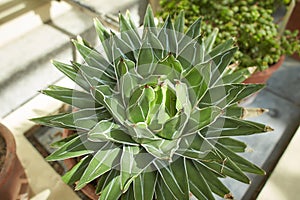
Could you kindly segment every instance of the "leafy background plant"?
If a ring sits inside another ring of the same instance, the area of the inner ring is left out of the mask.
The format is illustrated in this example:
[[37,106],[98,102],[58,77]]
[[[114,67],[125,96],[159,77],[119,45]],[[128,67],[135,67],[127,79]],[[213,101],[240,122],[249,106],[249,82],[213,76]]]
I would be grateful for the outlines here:
[[300,54],[300,45],[299,36],[297,31],[292,32],[286,29],[281,37],[279,34],[278,29],[278,25],[274,20],[273,15],[277,8],[283,5],[287,5],[289,1],[274,0],[262,1],[247,0],[243,1],[235,0],[216,0],[212,1],[208,0],[182,0],[178,1],[166,0],[160,0],[161,8],[162,8],[158,15],[164,18],[170,13],[173,15],[177,13],[181,10],[184,10],[186,15],[186,24],[189,25],[199,16],[203,16],[204,23],[202,24],[203,35],[211,32],[213,28],[218,28],[220,32],[215,42],[219,44],[227,40],[232,37],[236,37],[239,50],[235,56],[235,60],[239,61],[239,66],[243,68],[245,67],[256,66],[258,70],[263,70],[267,68],[271,65],[277,62],[282,55],[290,55],[296,52]]
[[242,157],[239,153],[245,152],[246,144],[235,138],[239,136],[246,136],[271,131],[271,128],[263,124],[246,120],[247,113],[264,111],[260,109],[251,109],[240,107],[238,101],[260,90],[264,86],[259,84],[241,84],[251,73],[247,70],[234,73],[229,65],[237,49],[232,38],[215,47],[216,29],[209,33],[204,37],[200,35],[201,19],[197,19],[185,32],[184,27],[184,12],[180,13],[173,22],[169,17],[161,27],[156,27],[151,7],[147,8],[143,29],[137,29],[128,12],[126,16],[119,14],[120,35],[108,30],[96,19],[95,26],[105,54],[101,53],[81,38],[72,41],[86,63],[73,62],[69,64],[53,61],[54,66],[81,87],[73,89],[53,85],[42,91],[42,93],[75,107],[74,112],[36,118],[31,120],[44,125],[58,127],[74,131],[74,134],[53,144],[56,149],[47,159],[49,161],[80,157],[80,161],[62,177],[67,184],[76,184],[76,189],[80,189],[93,181],[97,181],[96,192],[102,200],[127,199],[146,200],[159,199],[189,199],[191,193],[199,199],[215,199],[214,194],[229,199],[233,198],[231,192],[220,179],[230,177],[244,183],[251,183],[246,173],[263,175],[265,172],[256,165]]

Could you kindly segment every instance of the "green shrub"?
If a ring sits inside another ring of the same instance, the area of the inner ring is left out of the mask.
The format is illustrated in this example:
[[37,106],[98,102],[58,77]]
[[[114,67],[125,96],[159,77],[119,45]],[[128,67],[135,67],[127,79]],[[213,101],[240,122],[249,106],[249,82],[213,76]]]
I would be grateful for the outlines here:
[[298,32],[285,31],[282,36],[279,35],[278,26],[274,21],[272,15],[276,7],[273,5],[278,5],[278,1],[266,1],[258,3],[252,0],[243,1],[231,0],[217,0],[211,1],[205,0],[201,1],[197,0],[183,0],[179,1],[161,0],[162,11],[158,15],[164,18],[170,13],[173,15],[177,13],[181,10],[185,10],[187,27],[196,19],[200,16],[203,16],[203,21],[207,22],[202,25],[203,34],[210,33],[213,28],[218,28],[220,33],[216,39],[216,43],[219,44],[227,40],[233,36],[237,38],[237,43],[239,49],[234,58],[240,62],[240,67],[256,66],[259,70],[263,70],[269,67],[269,65],[276,63],[282,55],[290,55],[296,52],[300,53],[300,44],[298,36],[297,37]]

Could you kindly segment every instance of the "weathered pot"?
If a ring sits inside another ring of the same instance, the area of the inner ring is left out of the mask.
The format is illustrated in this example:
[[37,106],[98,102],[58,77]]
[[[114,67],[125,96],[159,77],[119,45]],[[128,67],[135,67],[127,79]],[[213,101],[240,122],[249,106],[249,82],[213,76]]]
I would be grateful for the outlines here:
[[[98,200],[99,198],[100,197],[96,195],[95,190],[95,186],[91,184],[87,184],[84,188],[81,189],[82,192],[91,199],[94,200]],[[75,158],[72,158],[64,160],[64,162],[68,170],[69,170],[74,166],[77,164],[77,160]],[[65,138],[74,133],[75,132],[65,129],[63,132],[62,137]]]
[[281,56],[278,62],[273,65],[272,65],[267,69],[263,71],[256,72],[253,74],[247,79],[242,83],[250,83],[265,84],[267,81],[275,71],[277,71],[282,64],[285,58],[285,56]]
[[29,187],[27,178],[24,169],[21,164],[16,154],[16,146],[14,138],[12,134],[4,125],[0,124],[0,135],[3,137],[6,144],[6,152],[5,161],[0,173],[0,198],[4,200],[22,200],[29,199]]

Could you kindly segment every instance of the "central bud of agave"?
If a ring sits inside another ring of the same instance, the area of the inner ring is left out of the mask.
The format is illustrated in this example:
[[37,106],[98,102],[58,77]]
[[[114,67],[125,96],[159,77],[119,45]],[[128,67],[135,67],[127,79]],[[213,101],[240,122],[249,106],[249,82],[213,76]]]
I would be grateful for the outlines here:
[[[168,85],[163,81],[155,85],[149,85],[147,84],[135,90],[130,98],[129,102],[127,109],[127,117],[131,123],[142,124],[146,126],[153,132],[163,137],[163,136],[159,134],[164,128],[164,124],[169,121],[182,109],[181,105],[176,106],[176,103],[181,104],[177,102],[176,93],[175,89],[173,84]],[[170,137],[165,139],[171,139]]]
[[[157,76],[156,74],[146,79],[134,77],[134,78],[125,76],[121,78],[121,82],[124,82],[126,94],[122,94],[124,106],[126,107],[126,114],[127,124],[133,127],[143,128],[162,138],[171,140],[179,137],[179,133],[184,126],[180,126],[185,108],[190,113],[190,103],[187,101],[188,97],[186,85],[178,80],[169,80],[167,75],[162,74]],[[180,73],[170,67],[159,63],[156,67],[163,71],[162,69],[168,70],[172,74]],[[143,137],[143,135],[136,135],[135,139],[143,138],[144,140],[148,136]],[[172,56],[171,54],[165,59],[168,60]],[[178,77],[181,74],[177,74]]]

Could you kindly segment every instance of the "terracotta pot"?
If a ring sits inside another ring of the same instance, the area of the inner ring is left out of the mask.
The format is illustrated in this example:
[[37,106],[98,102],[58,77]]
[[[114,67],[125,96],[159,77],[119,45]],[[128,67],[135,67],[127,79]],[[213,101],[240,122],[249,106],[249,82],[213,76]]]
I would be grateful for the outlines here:
[[0,124],[0,135],[4,138],[6,145],[6,152],[5,161],[0,173],[0,198],[4,200],[22,200],[29,199],[29,187],[27,178],[24,169],[21,164],[16,154],[16,146],[14,138],[12,134],[4,125]]
[[[81,189],[82,192],[91,199],[94,200],[98,200],[99,198],[99,197],[95,192],[95,186],[91,184],[87,184],[84,188]],[[74,166],[78,163],[77,162],[75,158],[72,158],[64,160],[64,162],[68,170],[69,170]],[[64,138],[68,137],[68,136],[73,134],[75,132],[65,129],[63,132],[62,137]]]
[[279,70],[278,69],[282,64],[285,58],[285,56],[281,56],[278,62],[273,65],[272,65],[267,69],[263,71],[256,72],[253,74],[247,79],[242,83],[250,83],[265,84],[267,81],[275,71]]

